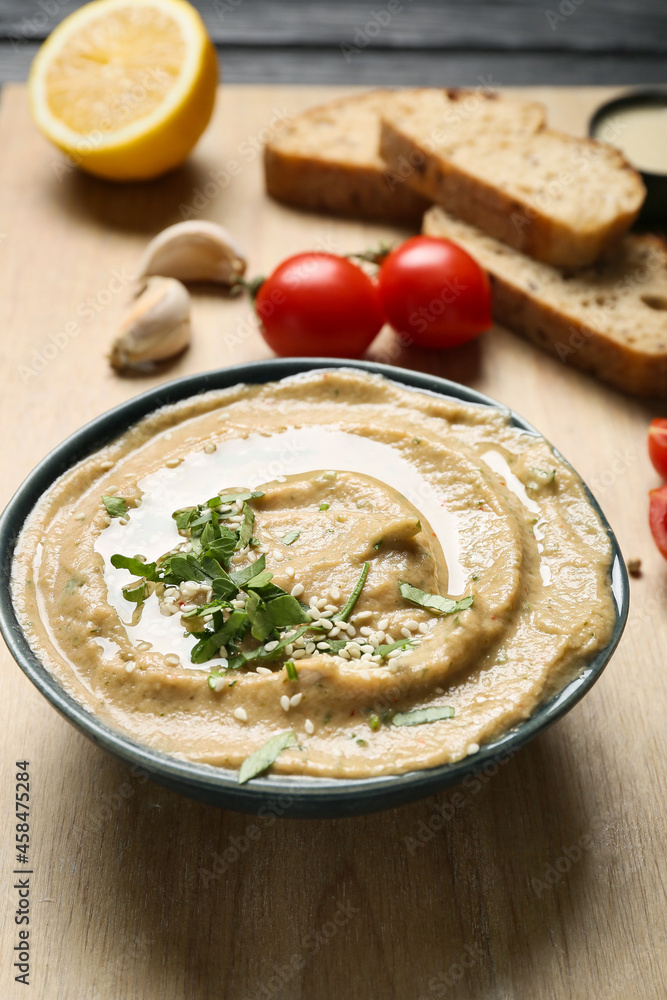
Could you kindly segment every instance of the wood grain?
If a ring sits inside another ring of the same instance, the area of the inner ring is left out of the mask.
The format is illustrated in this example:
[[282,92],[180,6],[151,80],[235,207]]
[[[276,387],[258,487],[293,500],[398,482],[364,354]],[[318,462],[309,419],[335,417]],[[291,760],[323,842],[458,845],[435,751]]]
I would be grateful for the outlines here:
[[[375,0],[340,0],[332,4],[321,0],[283,0],[278,4],[269,0],[194,0],[214,41],[226,45],[333,46],[342,43],[354,44],[357,33],[363,44],[378,48],[507,49],[664,52],[667,47],[667,9],[661,0],[592,0],[538,4],[527,0],[409,0],[392,4]],[[81,6],[84,0],[4,0],[0,8],[0,36],[17,42],[43,39],[62,18]]]
[[[666,736],[667,577],[646,526],[646,490],[656,483],[644,449],[649,406],[615,393],[496,328],[474,344],[445,356],[395,349],[388,331],[368,355],[458,379],[515,407],[543,430],[591,483],[628,556],[643,559],[644,575],[634,583],[631,621],[620,648],[597,686],[566,718],[490,775],[409,807],[359,819],[318,822],[262,820],[205,807],[145,782],[83,739],[37,694],[4,650],[0,653],[5,713],[0,739],[4,803],[0,837],[7,899],[12,903],[14,760],[30,759],[33,850],[32,995],[47,1000],[189,1000],[271,998],[278,1000],[414,1000],[418,999],[665,1000],[667,937],[665,926]],[[66,434],[109,407],[169,376],[123,380],[112,374],[103,356],[131,291],[128,281],[148,236],[179,218],[182,204],[228,226],[248,248],[253,273],[265,272],[288,253],[317,246],[352,251],[398,235],[397,231],[298,214],[271,203],[262,194],[260,160],[253,147],[277,113],[290,113],[332,93],[321,88],[224,88],[211,126],[187,167],[154,184],[116,187],[70,171],[58,180],[60,157],[32,129],[22,86],[3,90],[0,126],[0,359],[2,437],[0,499],[4,503],[33,465]],[[230,302],[207,289],[194,295],[194,348],[168,373],[174,376],[268,355],[244,301]],[[607,90],[532,90],[549,105],[553,124],[580,133],[591,110]],[[3,906],[0,996],[9,1000],[27,995],[12,979],[13,905]],[[226,183],[232,160],[240,170]]]

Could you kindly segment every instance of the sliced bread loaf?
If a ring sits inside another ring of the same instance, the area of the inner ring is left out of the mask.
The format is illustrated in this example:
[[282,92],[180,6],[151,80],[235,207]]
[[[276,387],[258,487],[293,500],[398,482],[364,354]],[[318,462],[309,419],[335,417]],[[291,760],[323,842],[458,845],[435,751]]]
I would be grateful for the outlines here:
[[472,127],[481,119],[480,110],[493,104],[493,115],[514,124],[514,131],[533,131],[545,122],[542,105],[471,92],[448,90],[413,89],[404,91],[377,90],[340,99],[310,109],[295,117],[264,147],[265,182],[268,193],[278,200],[305,209],[414,227],[420,227],[422,215],[433,199],[423,197],[394,172],[390,172],[379,154],[380,119],[386,105],[398,93],[422,111],[437,105],[438,113],[453,121],[460,119]]
[[465,248],[490,275],[493,289],[493,313],[496,321],[554,354],[563,362],[590,372],[619,389],[642,396],[667,396],[667,244],[657,236],[634,234],[626,235],[614,259],[577,272],[564,271],[530,259],[472,226],[454,218],[438,207],[433,207],[425,214],[423,232],[450,239]]
[[646,195],[642,180],[615,148],[595,140],[579,139],[544,128],[544,119],[522,129],[504,113],[503,102],[488,102],[466,118],[452,120],[450,108],[440,109],[434,99],[398,93],[384,104],[379,150],[395,177],[401,177],[420,194],[521,252],[555,266],[584,267],[613,252],[636,217]]

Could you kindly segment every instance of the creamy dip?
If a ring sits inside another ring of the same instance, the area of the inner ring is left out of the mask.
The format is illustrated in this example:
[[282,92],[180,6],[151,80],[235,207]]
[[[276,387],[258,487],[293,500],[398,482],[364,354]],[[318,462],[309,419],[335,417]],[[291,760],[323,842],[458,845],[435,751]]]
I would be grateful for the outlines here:
[[662,106],[656,103],[638,104],[630,104],[615,111],[606,118],[602,119],[596,129],[596,137],[609,142],[621,150],[627,158],[637,169],[658,174],[667,174],[667,98]]
[[[402,387],[378,376],[338,369],[204,394],[158,411],[60,478],[31,515],[20,537],[13,566],[13,593],[18,616],[32,646],[66,690],[107,722],[156,749],[215,765],[236,767],[278,733],[292,732],[295,744],[282,750],[272,769],[286,773],[356,777],[395,773],[461,759],[529,716],[542,701],[563,686],[609,641],[614,623],[609,539],[579,480],[543,439],[514,428],[505,413]],[[218,534],[232,543],[219,564],[201,562],[211,551],[200,541]],[[209,569],[198,579],[180,579],[189,558]],[[140,559],[119,569],[118,556]],[[239,625],[220,649],[219,636]]]

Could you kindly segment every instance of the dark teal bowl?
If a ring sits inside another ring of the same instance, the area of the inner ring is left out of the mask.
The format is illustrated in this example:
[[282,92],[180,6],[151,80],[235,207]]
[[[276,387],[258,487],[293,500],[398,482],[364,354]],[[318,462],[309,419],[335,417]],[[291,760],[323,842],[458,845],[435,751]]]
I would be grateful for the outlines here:
[[[467,402],[506,410],[501,404],[466,387],[434,376],[367,362],[320,359],[282,359],[250,363],[183,378],[157,387],[96,418],[53,450],[26,479],[0,517],[0,630],[11,653],[25,674],[58,711],[84,735],[125,763],[143,767],[153,780],[177,792],[209,804],[252,813],[264,808],[289,817],[323,818],[356,815],[402,805],[453,785],[511,755],[570,710],[596,682],[620,640],[628,614],[629,588],[625,564],[615,538],[595,498],[586,490],[610,538],[613,551],[611,582],[617,616],[611,640],[562,691],[541,706],[530,718],[461,762],[401,774],[361,779],[328,779],[270,774],[239,786],[236,771],[179,760],[145,746],[104,723],[89,712],[63,690],[31,648],[17,620],[10,594],[10,574],[14,548],[23,524],[46,490],[68,469],[123,433],[128,427],[160,407],[200,393],[244,383],[261,383],[320,368],[355,368],[385,376],[401,384]],[[521,417],[509,410],[514,425],[536,436],[539,432]]]

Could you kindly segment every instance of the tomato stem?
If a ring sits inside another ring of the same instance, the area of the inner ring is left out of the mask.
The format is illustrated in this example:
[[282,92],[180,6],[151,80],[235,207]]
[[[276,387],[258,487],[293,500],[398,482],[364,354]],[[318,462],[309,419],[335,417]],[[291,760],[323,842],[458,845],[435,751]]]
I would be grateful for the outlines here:
[[379,247],[374,250],[368,250],[356,253],[350,253],[345,255],[348,259],[359,260],[379,265],[393,249],[392,245],[386,243],[381,241]]
[[249,280],[239,277],[234,278],[231,285],[232,289],[241,289],[247,291],[252,302],[254,303],[261,287],[266,279],[264,276],[259,276]]

